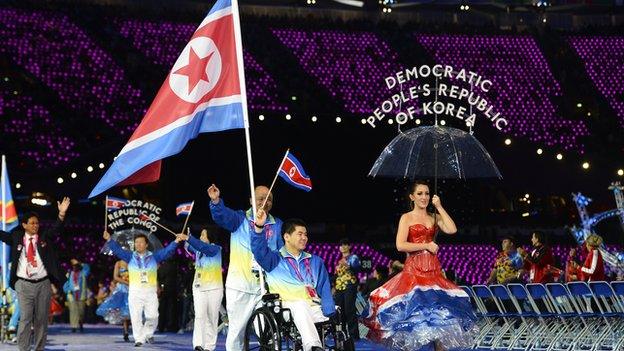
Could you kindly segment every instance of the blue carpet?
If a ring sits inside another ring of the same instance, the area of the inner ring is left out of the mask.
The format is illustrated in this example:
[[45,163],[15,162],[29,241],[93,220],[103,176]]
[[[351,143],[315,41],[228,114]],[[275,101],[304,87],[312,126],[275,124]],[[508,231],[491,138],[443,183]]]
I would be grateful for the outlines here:
[[[48,342],[45,349],[52,351],[94,351],[151,350],[192,351],[192,333],[188,332],[184,334],[166,333],[155,334],[155,344],[150,345],[146,345],[140,348],[134,348],[132,343],[127,343],[123,341],[121,327],[101,324],[97,325],[86,325],[84,333],[71,333],[71,329],[68,325],[60,324],[49,326]],[[356,351],[379,351],[383,349],[376,345],[365,340],[359,340],[356,345]],[[219,334],[216,351],[224,351],[225,336]],[[17,346],[12,344],[0,344],[0,350],[17,351]]]

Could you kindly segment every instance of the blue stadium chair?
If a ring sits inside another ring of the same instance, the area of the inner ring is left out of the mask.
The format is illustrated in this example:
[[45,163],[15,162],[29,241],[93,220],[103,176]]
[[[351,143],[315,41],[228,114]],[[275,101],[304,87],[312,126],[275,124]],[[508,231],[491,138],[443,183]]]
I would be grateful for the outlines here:
[[[615,296],[615,297],[618,301],[622,309],[624,310],[624,281],[613,281],[615,282],[611,282],[611,286],[614,292]],[[616,349],[620,350],[624,350],[624,337],[623,337],[616,346]]]
[[603,281],[593,281],[589,283],[589,287],[593,294],[594,300],[606,325],[606,330],[602,335],[602,339],[596,341],[598,349],[610,349],[615,350],[621,339],[624,337],[622,320],[623,312],[620,302],[610,284]]
[[624,281],[615,281],[610,284],[614,292],[614,296],[618,301],[620,305],[621,310],[624,310]]
[[534,283],[525,285],[513,284],[508,287],[520,296],[526,296],[526,303],[530,305],[537,317],[535,318],[540,322],[535,327],[539,336],[531,349],[535,351],[556,350],[564,351],[571,349],[572,342],[569,338],[569,328],[559,314],[559,310],[555,307],[555,303],[544,285]]
[[542,329],[534,311],[529,307],[523,307],[528,296],[520,284],[511,284],[509,285],[520,286],[523,291],[519,291],[517,287],[514,288],[516,295],[508,287],[501,285],[491,285],[490,289],[496,298],[500,299],[501,304],[509,309],[513,308],[516,311],[512,312],[508,311],[510,316],[515,318],[514,325],[511,333],[511,339],[508,343],[504,342],[507,335],[500,335],[500,341],[494,346],[501,347],[505,347],[509,350],[526,350],[534,345],[538,341],[547,336],[540,333]]
[[488,287],[484,285],[473,285],[472,289],[474,293],[475,300],[485,308],[485,316],[491,319],[487,329],[481,332],[475,341],[475,345],[479,348],[492,348],[495,341],[501,333],[509,329],[511,324],[505,315],[503,310],[498,306],[498,302]]
[[475,309],[478,320],[479,333],[475,339],[478,340],[489,331],[496,322],[496,320],[491,313],[488,312],[487,307],[483,304],[481,300],[477,298],[471,288],[466,286],[459,286],[470,297],[472,304],[476,307]]
[[584,348],[592,344],[592,350],[604,349],[597,347],[602,346],[601,341],[611,334],[613,329],[609,321],[603,314],[600,308],[600,303],[586,282],[580,281],[570,282],[566,284],[572,298],[573,305],[580,317],[586,321],[587,328],[583,336],[579,337],[576,348]]
[[565,322],[564,326],[566,334],[562,338],[561,343],[572,345],[572,350],[588,350],[592,348],[593,343],[592,334],[593,326],[588,319],[588,315],[582,313],[583,311],[577,306],[577,302],[571,294],[567,287],[560,283],[547,283],[546,287],[554,308],[558,314]]

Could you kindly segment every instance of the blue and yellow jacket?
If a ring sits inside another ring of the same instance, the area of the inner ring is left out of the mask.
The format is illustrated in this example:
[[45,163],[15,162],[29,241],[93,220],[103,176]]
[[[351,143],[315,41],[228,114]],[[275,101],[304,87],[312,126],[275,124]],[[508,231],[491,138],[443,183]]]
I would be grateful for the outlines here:
[[[329,316],[335,313],[335,305],[331,290],[328,272],[321,258],[304,251],[297,257],[292,256],[283,245],[279,251],[272,251],[268,246],[264,233],[258,234],[253,233],[251,240],[252,250],[256,260],[267,273],[267,282],[272,293],[278,293],[283,301],[307,301],[311,305],[320,304],[324,315]],[[312,298],[308,292],[306,286],[313,287],[319,299]]]
[[[260,289],[259,280],[252,271],[252,264],[253,256],[250,242],[253,229],[249,225],[252,219],[252,211],[248,210],[246,213],[242,211],[235,211],[225,206],[221,198],[216,205],[210,200],[210,208],[213,220],[221,227],[231,232],[230,243],[230,258],[225,287],[249,293],[260,294]],[[269,214],[265,226],[265,235],[269,246],[272,250],[276,250],[284,245],[281,235],[282,221]]]
[[153,253],[148,251],[143,255],[139,255],[138,253],[121,248],[119,244],[113,240],[109,240],[108,245],[112,252],[119,258],[128,263],[129,283],[129,291],[146,292],[156,292],[157,288],[157,272],[158,264],[172,256],[177,248],[178,243],[173,241],[163,249],[157,251]]
[[202,291],[221,289],[223,288],[222,269],[222,249],[220,246],[203,242],[194,237],[189,235],[186,247],[189,251],[195,254],[195,276],[193,284],[193,287]]
[[[90,267],[87,263],[82,263],[82,268],[79,272],[70,271],[67,276],[67,280],[64,285],[63,289],[67,296],[67,301],[83,301],[87,300],[88,295],[87,282],[87,277],[90,273]],[[74,281],[74,275],[77,275],[76,284]]]

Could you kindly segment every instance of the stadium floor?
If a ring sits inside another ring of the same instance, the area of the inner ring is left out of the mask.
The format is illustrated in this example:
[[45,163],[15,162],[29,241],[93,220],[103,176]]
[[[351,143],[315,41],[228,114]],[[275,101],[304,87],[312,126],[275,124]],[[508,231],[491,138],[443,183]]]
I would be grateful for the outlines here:
[[[68,325],[64,324],[58,324],[49,326],[48,342],[45,349],[52,351],[105,351],[136,350],[151,350],[192,351],[192,334],[188,332],[184,334],[166,333],[155,334],[155,343],[138,348],[134,348],[132,343],[127,343],[123,341],[120,327],[101,324],[97,325],[86,325],[84,333],[72,333]],[[362,351],[383,350],[376,345],[364,340],[360,340],[356,345],[356,351]],[[216,351],[220,351],[224,350],[225,336],[219,335]],[[0,344],[0,350],[7,351],[17,350],[17,346],[10,344]]]

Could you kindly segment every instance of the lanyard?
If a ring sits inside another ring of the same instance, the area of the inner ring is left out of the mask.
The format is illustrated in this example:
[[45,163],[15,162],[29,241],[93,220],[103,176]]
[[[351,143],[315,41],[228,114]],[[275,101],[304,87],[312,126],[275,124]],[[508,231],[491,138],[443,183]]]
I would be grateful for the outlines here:
[[[143,258],[137,254],[136,255],[136,260],[140,270],[144,269]],[[147,265],[147,261],[151,258],[151,254],[150,256],[145,255],[145,266]]]
[[[263,227],[265,237],[268,241],[273,234],[273,233],[271,229],[271,224],[269,223],[265,223]],[[252,232],[253,232],[255,225],[255,221],[251,220],[250,219],[250,223],[252,228]]]
[[[288,256],[287,261],[293,269],[294,269],[297,276],[298,280],[305,283],[305,281],[302,275],[299,270],[298,265],[293,262],[294,261],[296,262],[294,258]],[[309,261],[309,259],[303,260],[306,267],[306,270],[312,281],[312,277],[313,277]]]

